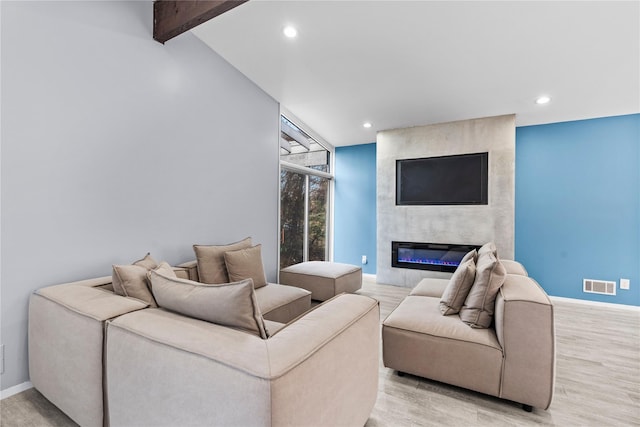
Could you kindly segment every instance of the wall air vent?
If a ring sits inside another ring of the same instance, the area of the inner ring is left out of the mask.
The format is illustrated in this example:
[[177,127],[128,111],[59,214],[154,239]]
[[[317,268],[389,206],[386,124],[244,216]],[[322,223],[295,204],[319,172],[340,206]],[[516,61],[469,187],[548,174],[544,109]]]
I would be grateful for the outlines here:
[[583,279],[583,291],[587,293],[592,293],[610,295],[616,295],[616,281],[608,281],[587,279]]

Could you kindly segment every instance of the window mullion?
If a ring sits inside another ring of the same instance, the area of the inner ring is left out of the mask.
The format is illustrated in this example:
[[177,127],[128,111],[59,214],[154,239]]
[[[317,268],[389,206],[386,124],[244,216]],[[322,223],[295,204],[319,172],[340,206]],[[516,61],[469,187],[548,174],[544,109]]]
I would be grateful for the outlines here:
[[309,260],[309,246],[308,242],[309,236],[309,183],[309,175],[305,175],[305,198],[304,203],[305,207],[304,212],[304,229],[303,252],[303,258],[305,262]]
[[313,175],[329,179],[333,179],[333,175],[329,173],[310,168],[298,165],[282,160],[280,162],[281,167],[288,170],[299,173]]

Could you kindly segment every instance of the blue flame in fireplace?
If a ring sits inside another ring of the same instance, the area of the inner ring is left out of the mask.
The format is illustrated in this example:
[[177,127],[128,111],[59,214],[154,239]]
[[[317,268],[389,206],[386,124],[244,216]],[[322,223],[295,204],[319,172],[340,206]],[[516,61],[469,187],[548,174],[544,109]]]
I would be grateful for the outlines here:
[[397,256],[398,262],[405,263],[429,265],[439,265],[457,267],[465,253],[454,253],[445,250],[441,251],[440,250],[424,249],[400,248],[399,247]]

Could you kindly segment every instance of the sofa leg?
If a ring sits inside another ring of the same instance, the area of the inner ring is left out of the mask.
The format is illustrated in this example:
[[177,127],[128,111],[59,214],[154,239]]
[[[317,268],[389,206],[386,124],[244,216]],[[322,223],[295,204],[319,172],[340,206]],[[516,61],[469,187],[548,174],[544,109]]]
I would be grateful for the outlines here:
[[404,377],[405,375],[405,373],[401,371],[397,371],[397,375],[400,377]]
[[523,404],[522,407],[524,411],[528,412],[532,412],[533,408],[531,405],[529,405]]

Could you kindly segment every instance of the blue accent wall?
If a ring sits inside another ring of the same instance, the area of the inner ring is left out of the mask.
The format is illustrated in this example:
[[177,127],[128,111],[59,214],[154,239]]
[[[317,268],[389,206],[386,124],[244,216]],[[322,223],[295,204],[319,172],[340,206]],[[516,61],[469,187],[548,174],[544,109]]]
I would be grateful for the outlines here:
[[[628,115],[516,128],[515,256],[550,295],[588,300],[640,306],[640,114]],[[336,261],[360,265],[361,255],[367,254],[369,261],[362,271],[376,274],[376,144],[338,147],[336,151],[336,177],[334,257]],[[582,282],[583,278],[616,281],[618,294],[613,296],[583,293]],[[619,290],[620,278],[631,279],[630,290]]]
[[[376,143],[342,147],[336,147],[335,156],[335,188],[334,229],[334,261],[362,266],[363,273],[376,274],[376,155]],[[368,259],[367,265],[361,265],[362,255],[366,255]]]
[[[516,128],[516,169],[515,256],[550,295],[640,306],[640,114]],[[621,278],[631,279],[630,291],[617,289],[617,295],[613,296],[583,293],[582,282],[584,278],[619,282]]]

